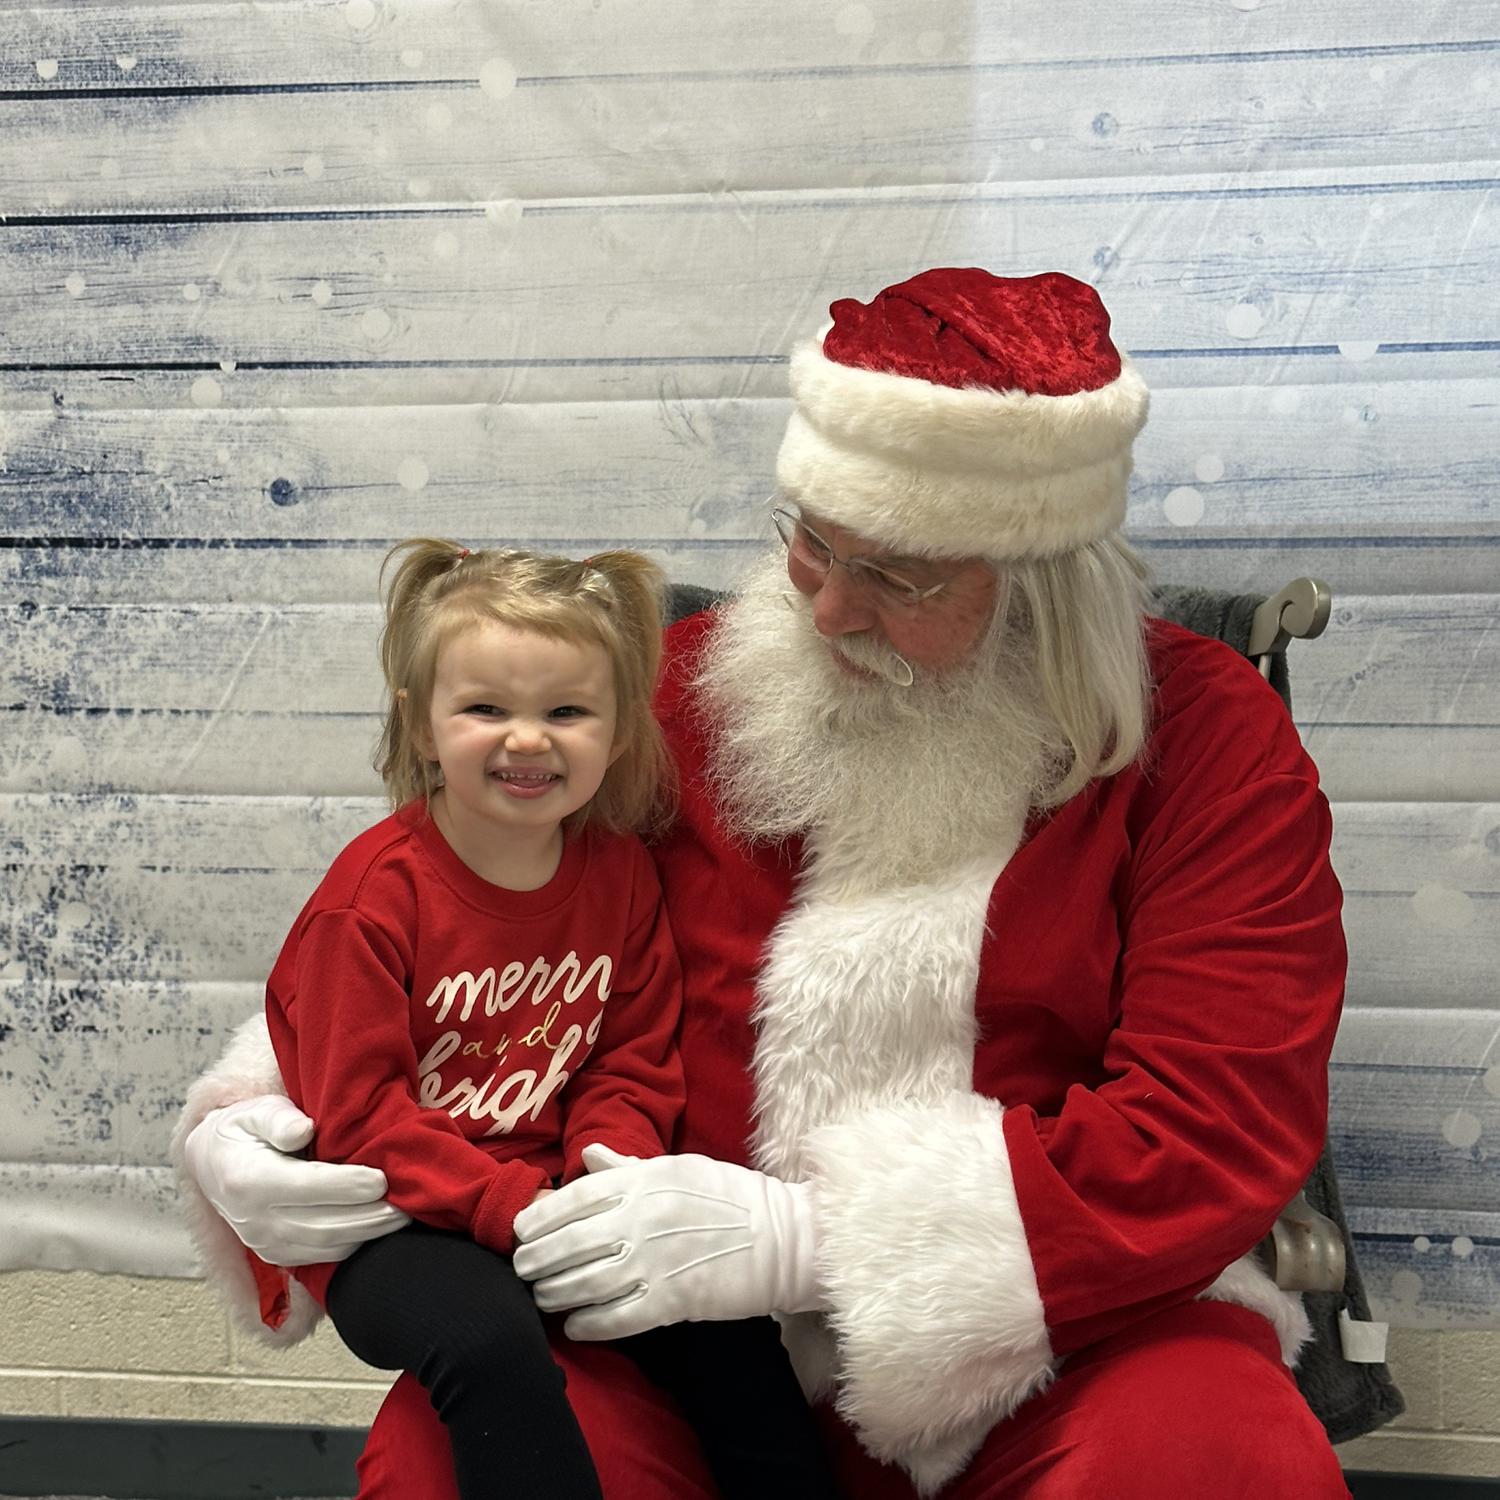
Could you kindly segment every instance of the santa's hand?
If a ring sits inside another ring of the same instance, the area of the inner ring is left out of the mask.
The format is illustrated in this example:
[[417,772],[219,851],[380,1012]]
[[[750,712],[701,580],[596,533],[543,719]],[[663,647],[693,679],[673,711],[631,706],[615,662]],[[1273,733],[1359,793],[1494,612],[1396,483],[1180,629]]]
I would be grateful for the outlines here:
[[564,1324],[568,1336],[581,1340],[615,1339],[684,1320],[722,1320],[812,1310],[822,1305],[815,1270],[815,1230],[811,1188],[695,1154],[638,1160],[592,1144],[582,1154],[590,1173],[522,1211],[515,1219],[515,1269],[534,1284],[535,1303],[544,1311],[576,1309]]
[[286,1154],[300,1149],[311,1140],[315,1124],[282,1095],[266,1095],[212,1110],[190,1133],[183,1146],[186,1163],[204,1196],[246,1246],[272,1265],[295,1266],[340,1260],[367,1241],[408,1224],[408,1216],[384,1201],[385,1174],[371,1167],[313,1162]]

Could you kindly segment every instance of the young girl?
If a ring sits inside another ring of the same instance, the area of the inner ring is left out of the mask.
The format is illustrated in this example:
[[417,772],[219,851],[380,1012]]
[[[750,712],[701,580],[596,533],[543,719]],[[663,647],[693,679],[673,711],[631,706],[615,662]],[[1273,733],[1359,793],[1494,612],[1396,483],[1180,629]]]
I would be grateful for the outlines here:
[[[681,979],[653,865],[633,831],[651,829],[670,813],[669,757],[649,708],[660,656],[659,570],[639,555],[612,551],[583,562],[507,550],[472,553],[445,541],[417,540],[399,545],[380,649],[390,701],[378,761],[395,812],[344,849],[296,921],[267,984],[267,1018],[290,1097],[317,1122],[316,1156],[381,1168],[393,1203],[416,1221],[342,1262],[297,1271],[354,1353],[373,1366],[413,1371],[448,1428],[461,1497],[599,1497],[598,1481],[529,1291],[510,1266],[515,1214],[582,1169],[581,1150],[594,1141],[642,1158],[667,1151],[684,1092],[674,1041]],[[724,1493],[823,1493],[816,1439],[769,1319],[746,1324],[688,1325],[631,1341],[644,1370],[682,1399]],[[775,1419],[717,1406],[703,1393],[716,1368],[755,1372]]]

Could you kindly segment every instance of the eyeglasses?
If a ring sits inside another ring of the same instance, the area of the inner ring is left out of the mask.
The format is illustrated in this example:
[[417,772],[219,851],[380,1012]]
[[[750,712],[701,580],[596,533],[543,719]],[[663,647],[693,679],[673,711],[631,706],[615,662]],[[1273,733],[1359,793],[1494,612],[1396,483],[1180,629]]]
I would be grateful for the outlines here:
[[796,511],[777,507],[770,512],[776,529],[792,560],[819,576],[826,576],[835,564],[846,568],[852,582],[882,603],[911,608],[936,595],[952,581],[949,577],[929,585],[924,585],[874,560],[861,556],[842,558],[836,556],[831,544],[808,525]]

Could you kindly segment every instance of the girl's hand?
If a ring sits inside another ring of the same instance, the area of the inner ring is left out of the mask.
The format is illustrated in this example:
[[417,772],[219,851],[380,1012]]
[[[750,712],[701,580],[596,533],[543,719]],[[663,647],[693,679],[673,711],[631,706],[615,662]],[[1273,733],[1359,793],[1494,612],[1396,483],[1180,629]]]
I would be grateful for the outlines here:
[[535,1194],[528,1207],[540,1201],[550,1194],[557,1190],[550,1186],[545,1186],[538,1189]]

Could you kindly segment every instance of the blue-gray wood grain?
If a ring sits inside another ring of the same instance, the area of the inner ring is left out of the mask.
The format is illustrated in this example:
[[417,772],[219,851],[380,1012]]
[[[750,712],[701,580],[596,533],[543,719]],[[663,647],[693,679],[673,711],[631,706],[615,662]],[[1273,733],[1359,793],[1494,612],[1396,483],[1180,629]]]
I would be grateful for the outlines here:
[[1492,0],[1297,8],[1174,0],[1086,13],[1032,0],[991,8],[960,0],[767,9],[761,0],[503,8],[457,0],[178,0],[10,8],[0,14],[0,1102],[0,1261],[186,1271],[161,1154],[181,1090],[245,1013],[289,917],[337,843],[374,814],[373,579],[385,545],[418,530],[587,551],[620,539],[650,548],[682,579],[724,585],[760,543],[792,339],[814,329],[832,295],[863,294],[935,261],[1066,270],[1097,283],[1157,396],[1131,494],[1129,526],[1162,578],[1250,590],[1316,571],[1339,596],[1330,634],[1292,661],[1298,722],[1335,802],[1336,860],[1348,893],[1352,997],[1332,1069],[1333,1138],[1367,1272],[1386,1312],[1412,1323],[1493,1320],[1500,1280],[1496,1034],[1500,493],[1496,28]]

